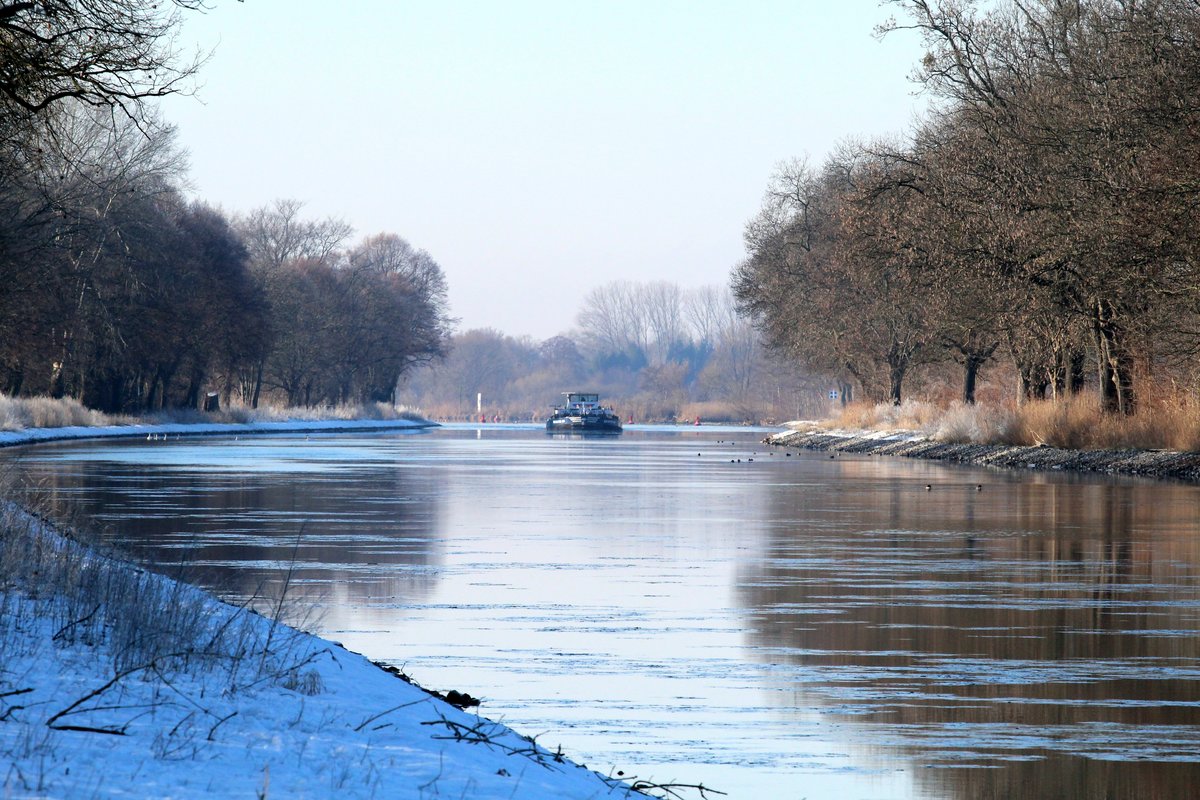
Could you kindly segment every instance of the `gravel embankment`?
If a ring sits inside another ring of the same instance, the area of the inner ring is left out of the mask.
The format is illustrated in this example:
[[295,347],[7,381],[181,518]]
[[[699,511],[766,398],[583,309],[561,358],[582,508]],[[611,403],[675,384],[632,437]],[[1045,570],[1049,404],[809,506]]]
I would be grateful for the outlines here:
[[1157,450],[1072,450],[1046,446],[1021,446],[939,442],[913,432],[881,433],[801,429],[772,435],[765,440],[770,445],[807,449],[896,456],[1017,469],[1067,471],[1116,474],[1200,482],[1200,453]]

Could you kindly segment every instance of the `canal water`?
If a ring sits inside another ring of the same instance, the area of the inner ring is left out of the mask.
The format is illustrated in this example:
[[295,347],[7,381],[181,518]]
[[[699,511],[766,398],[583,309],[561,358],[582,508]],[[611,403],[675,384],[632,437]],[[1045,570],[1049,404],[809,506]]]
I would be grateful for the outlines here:
[[1177,798],[1200,787],[1200,488],[1170,483],[975,469],[880,457],[780,451],[761,446],[762,430],[631,428],[618,438],[558,438],[529,427],[481,426],[413,433],[53,444],[1,452],[42,506],[87,525],[156,567],[214,588],[227,599],[263,604],[283,590],[319,632],[375,659],[391,662],[430,688],[463,690],[485,699],[481,711],[600,771],[669,783],[704,784],[736,798]]

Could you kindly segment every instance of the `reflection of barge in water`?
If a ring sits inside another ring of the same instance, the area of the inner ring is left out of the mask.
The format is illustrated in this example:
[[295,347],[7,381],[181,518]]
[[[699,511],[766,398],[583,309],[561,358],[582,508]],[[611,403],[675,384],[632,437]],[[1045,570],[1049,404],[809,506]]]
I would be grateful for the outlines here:
[[565,392],[566,404],[555,407],[546,424],[546,432],[613,433],[620,433],[622,429],[620,419],[611,408],[601,406],[598,393]]

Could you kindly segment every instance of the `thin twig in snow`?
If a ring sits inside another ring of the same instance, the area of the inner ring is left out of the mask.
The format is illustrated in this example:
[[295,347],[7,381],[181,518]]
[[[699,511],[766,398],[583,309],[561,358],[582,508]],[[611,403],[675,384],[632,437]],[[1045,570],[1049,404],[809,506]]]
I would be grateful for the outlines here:
[[386,715],[393,712],[407,707],[428,701],[424,699],[420,699],[391,708],[369,717],[352,730],[356,732],[361,731],[365,726]]
[[207,737],[206,736],[207,741],[214,741],[214,736],[218,727],[226,721],[237,715],[238,711],[235,710],[228,715],[219,719],[209,730]]
[[94,617],[98,613],[101,608],[101,604],[97,603],[91,612],[83,617],[63,625],[52,637],[52,641],[58,641],[65,637],[68,630],[78,625],[84,624]]

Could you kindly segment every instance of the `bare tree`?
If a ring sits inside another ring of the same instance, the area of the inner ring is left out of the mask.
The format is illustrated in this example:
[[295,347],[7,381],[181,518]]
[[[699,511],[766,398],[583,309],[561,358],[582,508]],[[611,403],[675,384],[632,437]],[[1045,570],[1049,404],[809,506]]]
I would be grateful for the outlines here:
[[851,375],[869,396],[901,403],[903,383],[911,367],[928,353],[934,333],[924,300],[932,277],[926,254],[911,243],[913,199],[909,189],[891,173],[892,165],[866,148],[848,145],[830,159],[818,177],[804,166],[786,165],[772,182],[760,215],[748,225],[746,239],[750,257],[734,271],[734,289],[743,310],[759,326],[769,344],[821,372]]
[[1198,140],[1194,99],[1200,89],[1200,8],[1187,0],[1157,0],[1147,3],[1107,0],[1084,4],[1039,0],[1001,4],[981,13],[970,2],[899,0],[912,26],[923,34],[929,51],[918,76],[941,99],[940,112],[949,123],[942,128],[976,144],[975,158],[958,162],[946,186],[962,188],[974,183],[986,191],[953,191],[948,195],[958,217],[976,223],[967,250],[1058,305],[1064,318],[1081,320],[1090,329],[1098,382],[1107,409],[1127,413],[1135,409],[1134,374],[1164,340],[1178,346],[1194,334],[1193,317],[1196,259],[1194,212],[1197,182],[1194,154]]
[[149,274],[162,261],[163,229],[171,226],[160,201],[173,202],[183,163],[170,128],[159,128],[148,136],[126,120],[110,128],[94,124],[90,114],[77,115],[71,137],[58,140],[65,147],[45,149],[42,164],[51,178],[43,196],[52,198],[58,212],[53,221],[57,291],[51,295],[60,303],[51,336],[57,345],[48,389],[53,395],[69,394],[111,411],[123,410],[132,389],[125,384],[121,363],[137,340],[132,328],[139,319],[126,313],[149,294]]
[[593,349],[605,353],[630,355],[645,360],[649,344],[645,319],[637,284],[626,281],[616,281],[595,288],[586,295],[576,320],[583,337],[592,343]]
[[683,296],[683,313],[696,340],[703,347],[711,351],[727,322],[728,315],[733,308],[732,296],[727,288],[715,285],[708,285],[686,291]]
[[677,284],[661,281],[648,283],[636,285],[635,292],[643,321],[648,359],[652,365],[662,365],[671,360],[676,349],[685,342],[683,314],[683,292]]
[[[279,350],[267,349],[262,359],[239,376],[239,393],[253,407],[258,407],[266,383],[284,391],[289,402],[296,402],[299,397],[312,398],[317,389],[316,378],[308,374],[317,364],[302,365],[298,360],[321,351],[311,337],[322,335],[315,328],[332,324],[319,314],[307,320],[310,331],[295,330],[301,323],[298,316],[309,308],[303,299],[321,271],[329,271],[340,254],[340,249],[352,234],[352,228],[340,219],[308,220],[300,216],[304,204],[298,200],[278,199],[235,219],[234,224],[248,251],[252,273],[271,304],[270,324],[266,334]],[[266,374],[269,353],[277,371],[269,380]],[[299,274],[287,274],[289,264],[300,270]],[[286,338],[288,344],[278,344]]]
[[243,217],[238,218],[236,223],[249,251],[252,264],[257,271],[271,271],[290,261],[303,260],[328,263],[353,234],[353,228],[345,221],[331,217],[323,220],[309,220],[302,217],[303,202],[293,199],[277,199],[272,204],[255,209]]
[[175,42],[181,9],[202,9],[202,0],[175,0],[171,3],[148,0],[9,0],[0,4],[0,51],[5,54],[0,75],[0,96],[11,114],[15,109],[40,114],[56,103],[69,98],[91,105],[117,109],[134,119],[140,118],[142,101],[182,91],[201,63],[199,59],[181,60]]
[[349,290],[352,306],[345,311],[345,364],[349,374],[357,376],[354,380],[343,379],[343,395],[348,395],[350,382],[362,400],[394,400],[397,385],[402,376],[415,365],[446,355],[452,320],[448,314],[448,292],[445,277],[440,267],[426,251],[416,249],[396,234],[381,234],[367,239],[349,252],[340,274]]

